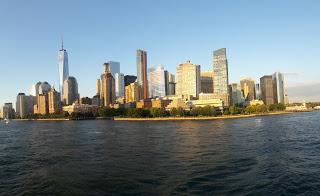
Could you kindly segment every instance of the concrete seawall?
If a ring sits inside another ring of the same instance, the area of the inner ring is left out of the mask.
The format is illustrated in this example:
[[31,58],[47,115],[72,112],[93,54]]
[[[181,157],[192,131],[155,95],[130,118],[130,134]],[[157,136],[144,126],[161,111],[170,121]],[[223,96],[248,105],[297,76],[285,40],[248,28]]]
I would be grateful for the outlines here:
[[232,119],[245,118],[261,116],[277,115],[286,114],[291,114],[295,112],[274,112],[272,113],[255,114],[243,115],[228,115],[213,117],[168,117],[150,118],[134,118],[118,117],[114,117],[114,120],[117,121],[176,121],[195,120],[213,120],[228,119]]

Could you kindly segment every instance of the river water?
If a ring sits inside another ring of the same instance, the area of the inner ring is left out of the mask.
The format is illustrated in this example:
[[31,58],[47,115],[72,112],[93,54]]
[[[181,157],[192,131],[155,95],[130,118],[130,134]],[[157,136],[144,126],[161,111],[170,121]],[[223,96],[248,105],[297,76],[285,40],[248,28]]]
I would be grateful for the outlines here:
[[0,123],[0,195],[152,195],[244,195],[248,194],[259,195],[293,195],[300,194],[320,195],[320,112],[311,112],[240,119],[232,119],[209,121],[141,122],[118,122],[105,120],[54,122],[21,122],[13,121],[9,124]]

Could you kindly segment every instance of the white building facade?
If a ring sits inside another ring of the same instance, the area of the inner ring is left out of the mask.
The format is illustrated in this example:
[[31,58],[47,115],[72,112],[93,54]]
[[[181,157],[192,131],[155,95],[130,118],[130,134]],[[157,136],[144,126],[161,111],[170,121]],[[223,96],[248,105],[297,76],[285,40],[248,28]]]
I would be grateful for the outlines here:
[[124,97],[124,92],[125,88],[124,83],[124,74],[119,73],[115,73],[115,78],[114,76],[115,82],[115,92],[116,98],[120,97]]
[[148,78],[149,96],[152,98],[160,97],[164,97],[166,95],[165,86],[166,86],[165,81],[165,73],[164,66],[160,65],[157,66],[153,67],[152,67],[148,69]]
[[176,95],[179,96],[188,97],[193,96],[191,97],[197,98],[200,92],[200,65],[196,65],[191,63],[191,61],[186,61],[188,62],[178,65],[177,69],[176,78]]

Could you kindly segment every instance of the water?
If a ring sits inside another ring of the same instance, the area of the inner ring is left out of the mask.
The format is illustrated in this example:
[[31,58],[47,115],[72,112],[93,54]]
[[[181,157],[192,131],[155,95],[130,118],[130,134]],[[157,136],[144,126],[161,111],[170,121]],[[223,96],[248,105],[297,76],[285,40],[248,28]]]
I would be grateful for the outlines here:
[[121,194],[134,195],[167,195],[171,194],[180,195],[244,195],[248,194],[257,195],[320,195],[320,111],[311,113],[299,113],[287,115],[211,121],[155,122],[74,121],[66,122],[12,122],[8,125],[0,123],[0,195],[117,195]]

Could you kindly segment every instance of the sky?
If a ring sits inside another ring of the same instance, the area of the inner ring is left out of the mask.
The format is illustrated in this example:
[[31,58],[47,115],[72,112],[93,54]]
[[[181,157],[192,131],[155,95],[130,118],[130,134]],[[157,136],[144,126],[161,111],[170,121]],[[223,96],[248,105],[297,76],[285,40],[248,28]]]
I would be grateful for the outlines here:
[[0,0],[0,68],[1,72],[0,83],[0,105],[6,102],[15,102],[16,96],[20,91],[29,94],[30,86],[39,81],[46,81],[58,88],[58,51],[61,46],[61,36],[63,36],[65,48],[69,55],[69,74],[77,78],[81,97],[87,96],[92,97],[95,93],[95,82],[102,72],[102,64],[109,60],[121,62],[121,73],[136,75],[136,49],[143,49],[147,51],[149,67],[161,64],[170,72],[175,73],[177,64],[190,60],[194,63],[201,65],[201,70],[212,70],[212,54],[214,49],[227,48],[227,56],[229,63],[229,82],[238,82],[243,77],[249,76],[258,81],[261,76],[271,74],[277,71],[290,74],[285,75],[286,87],[291,88],[298,86],[320,86],[319,68],[320,40],[320,1],[314,0],[299,1],[295,0],[270,0],[266,1],[246,0],[198,0],[164,0],[160,1],[140,0],[117,0],[113,1],[103,0],[54,0],[50,1],[36,0]]

